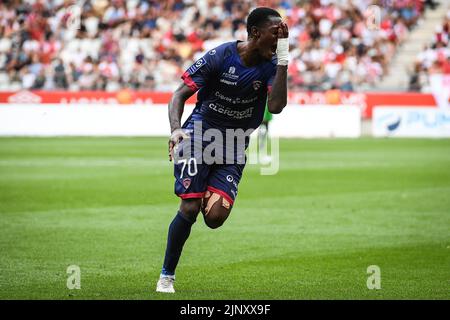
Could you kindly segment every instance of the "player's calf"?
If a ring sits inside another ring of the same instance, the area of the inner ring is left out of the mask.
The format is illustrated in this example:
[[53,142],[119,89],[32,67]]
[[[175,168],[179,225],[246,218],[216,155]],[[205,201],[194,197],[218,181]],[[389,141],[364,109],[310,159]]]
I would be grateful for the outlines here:
[[231,211],[232,206],[229,201],[222,196],[218,194],[213,192],[207,191],[203,199],[201,208],[204,218],[205,224],[212,229],[215,229],[223,225],[223,224],[228,217]]

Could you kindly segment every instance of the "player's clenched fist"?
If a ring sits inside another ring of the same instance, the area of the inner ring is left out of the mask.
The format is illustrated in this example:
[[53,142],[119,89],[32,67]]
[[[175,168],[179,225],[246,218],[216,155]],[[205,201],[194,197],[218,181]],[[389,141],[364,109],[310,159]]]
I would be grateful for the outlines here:
[[169,156],[169,161],[173,161],[172,160],[174,157],[173,153],[174,151],[175,146],[184,139],[188,139],[189,137],[189,135],[185,133],[182,129],[175,129],[172,133],[168,143],[169,147],[168,146]]
[[283,22],[280,22],[278,26],[278,34],[277,47],[276,54],[277,52],[278,65],[282,65],[284,66],[288,65],[289,59],[289,38],[288,40],[289,33],[287,24]]
[[286,23],[284,22],[280,22],[279,25],[278,34],[278,38],[288,38],[289,34],[288,27]]

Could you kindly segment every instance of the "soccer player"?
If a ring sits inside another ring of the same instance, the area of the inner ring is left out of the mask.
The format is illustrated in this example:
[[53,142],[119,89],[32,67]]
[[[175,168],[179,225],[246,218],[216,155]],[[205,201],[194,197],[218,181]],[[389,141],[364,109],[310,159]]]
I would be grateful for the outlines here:
[[[207,151],[208,145],[205,133],[209,130],[222,133],[225,138],[228,129],[245,131],[257,129],[263,118],[266,100],[270,113],[281,113],[287,102],[288,29],[277,11],[263,6],[252,10],[247,19],[248,41],[236,41],[225,43],[209,51],[192,65],[182,76],[183,82],[175,91],[169,104],[169,119],[172,133],[169,142],[169,160],[174,160],[175,192],[181,199],[179,210],[169,227],[166,251],[161,274],[157,284],[156,292],[174,293],[175,270],[185,243],[200,210],[207,226],[213,229],[220,227],[229,215],[237,195],[237,188],[242,175],[245,163],[237,145],[232,148],[232,159],[228,156],[230,149],[227,144],[223,150],[227,153],[226,162],[207,163],[197,156],[177,159],[176,154],[180,151],[188,153],[196,142],[200,141],[200,151]],[[181,122],[185,101],[198,90],[196,108],[182,126]],[[198,123],[202,124],[200,134],[195,130]],[[248,147],[249,135],[246,135],[244,149]],[[219,149],[215,149],[219,160],[223,160]],[[219,138],[213,141],[219,145]]]

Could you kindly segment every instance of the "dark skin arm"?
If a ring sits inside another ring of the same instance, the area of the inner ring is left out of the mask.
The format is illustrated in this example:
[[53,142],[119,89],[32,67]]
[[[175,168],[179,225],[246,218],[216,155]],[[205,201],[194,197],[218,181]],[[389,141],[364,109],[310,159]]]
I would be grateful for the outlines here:
[[169,119],[171,130],[171,136],[169,140],[169,160],[172,161],[173,157],[173,150],[174,146],[182,140],[188,136],[180,130],[181,128],[181,119],[184,109],[185,102],[196,92],[191,89],[186,84],[182,83],[176,90],[173,95],[169,103],[168,110]]
[[269,95],[268,100],[268,110],[273,114],[279,114],[283,110],[287,103],[287,66],[283,66],[279,65],[277,68],[276,74],[273,82],[272,89]]
[[[280,113],[287,104],[287,72],[288,66],[278,65],[277,68],[275,77],[272,85],[272,89],[270,93],[268,99],[268,109],[271,113],[276,114]],[[281,22],[278,31],[278,38],[288,38],[288,28],[286,23]]]

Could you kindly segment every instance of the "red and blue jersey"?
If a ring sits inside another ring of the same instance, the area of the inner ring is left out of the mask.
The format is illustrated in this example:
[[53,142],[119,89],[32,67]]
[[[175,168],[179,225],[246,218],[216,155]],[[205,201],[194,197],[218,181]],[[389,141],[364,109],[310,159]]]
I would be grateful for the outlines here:
[[238,40],[225,43],[209,51],[192,65],[182,76],[183,82],[194,91],[198,91],[195,109],[182,127],[192,130],[194,121],[202,121],[203,129],[214,128],[224,131],[228,129],[255,129],[262,123],[268,91],[276,72],[276,55],[272,60],[247,68],[242,62],[237,49]]
[[[196,107],[182,127],[189,133],[191,139],[181,141],[177,149],[180,155],[179,161],[175,161],[174,167],[175,183],[175,193],[184,199],[193,198],[202,198],[206,190],[220,194],[232,204],[237,196],[237,189],[246,161],[245,151],[249,143],[250,133],[260,125],[263,119],[268,91],[275,76],[277,62],[275,57],[271,60],[252,67],[246,67],[242,62],[237,49],[238,41],[225,43],[211,50],[189,67],[182,77],[184,83],[194,91],[198,90]],[[227,135],[227,129],[245,132],[243,143],[239,143],[237,138],[233,137],[231,145],[221,139],[207,140],[205,132],[210,129],[217,129],[219,133]],[[213,162],[207,161],[204,154],[210,145],[215,146],[214,151]],[[196,126],[200,123],[202,129],[197,133]]]

